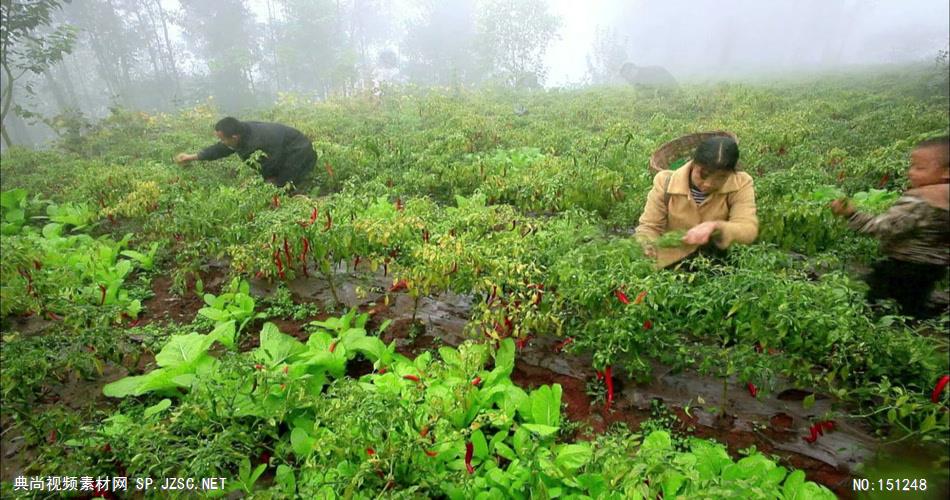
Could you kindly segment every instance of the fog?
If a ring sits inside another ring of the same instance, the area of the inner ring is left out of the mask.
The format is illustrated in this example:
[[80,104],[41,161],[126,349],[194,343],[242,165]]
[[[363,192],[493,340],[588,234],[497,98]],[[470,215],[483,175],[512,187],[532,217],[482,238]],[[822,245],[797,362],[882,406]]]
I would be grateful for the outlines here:
[[[946,0],[865,1],[853,0],[673,0],[669,1],[567,0],[169,0],[3,0],[3,12],[3,146],[35,144],[88,126],[114,109],[168,111],[211,102],[224,114],[269,106],[288,93],[315,100],[382,91],[393,86],[475,88],[485,85],[534,89],[610,84],[685,82],[740,79],[760,75],[790,75],[904,63],[945,64],[950,31],[950,6]],[[636,67],[655,67],[646,78]]]

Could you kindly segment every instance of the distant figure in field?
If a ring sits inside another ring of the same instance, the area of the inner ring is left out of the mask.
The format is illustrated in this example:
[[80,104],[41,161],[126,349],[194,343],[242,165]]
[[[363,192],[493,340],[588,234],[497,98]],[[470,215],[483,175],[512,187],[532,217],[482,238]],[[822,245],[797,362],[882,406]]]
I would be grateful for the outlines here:
[[651,89],[655,91],[662,90],[671,90],[677,88],[678,84],[676,80],[665,68],[658,66],[637,66],[632,63],[625,63],[620,70],[620,75],[630,84],[639,89]]
[[174,158],[177,164],[184,165],[193,161],[211,161],[237,153],[242,160],[246,161],[257,151],[263,152],[265,156],[260,159],[261,173],[266,181],[281,187],[291,181],[299,191],[313,170],[316,160],[316,154],[309,139],[298,130],[282,124],[251,121],[243,122],[232,117],[225,117],[215,124],[215,134],[220,142],[204,149],[196,154],[180,153]]
[[857,211],[848,199],[836,200],[830,205],[834,214],[846,218],[850,229],[878,238],[882,252],[887,258],[874,263],[867,281],[869,286],[868,299],[872,301],[889,298],[894,299],[903,313],[923,319],[939,315],[942,311],[931,308],[928,302],[936,283],[944,276],[950,261],[950,136],[921,142],[912,150],[907,174],[911,187],[886,213],[877,216]]

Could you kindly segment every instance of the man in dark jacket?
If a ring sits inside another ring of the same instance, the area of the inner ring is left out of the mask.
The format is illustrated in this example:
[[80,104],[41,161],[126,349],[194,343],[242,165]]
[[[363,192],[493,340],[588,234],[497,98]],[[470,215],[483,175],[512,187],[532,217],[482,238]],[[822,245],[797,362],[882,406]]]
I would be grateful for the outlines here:
[[299,189],[302,182],[313,170],[316,160],[316,155],[309,139],[298,130],[281,124],[250,121],[242,122],[230,116],[220,120],[215,126],[215,134],[221,142],[202,150],[196,154],[181,153],[176,156],[175,160],[180,166],[194,161],[210,161],[226,157],[235,152],[245,162],[257,151],[265,153],[260,159],[261,172],[265,180],[281,187],[290,181]]

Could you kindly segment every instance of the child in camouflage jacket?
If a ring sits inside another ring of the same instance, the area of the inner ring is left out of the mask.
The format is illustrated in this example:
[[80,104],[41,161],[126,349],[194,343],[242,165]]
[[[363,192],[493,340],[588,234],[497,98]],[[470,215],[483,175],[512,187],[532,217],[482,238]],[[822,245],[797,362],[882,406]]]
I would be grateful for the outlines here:
[[857,211],[848,200],[832,201],[832,210],[837,216],[847,217],[849,228],[878,238],[886,258],[874,264],[867,281],[870,288],[867,296],[870,301],[891,298],[895,300],[903,313],[922,319],[940,314],[927,305],[936,282],[946,275],[950,256],[950,169],[950,136],[921,142],[912,150],[908,177],[912,187],[884,214],[875,216]]

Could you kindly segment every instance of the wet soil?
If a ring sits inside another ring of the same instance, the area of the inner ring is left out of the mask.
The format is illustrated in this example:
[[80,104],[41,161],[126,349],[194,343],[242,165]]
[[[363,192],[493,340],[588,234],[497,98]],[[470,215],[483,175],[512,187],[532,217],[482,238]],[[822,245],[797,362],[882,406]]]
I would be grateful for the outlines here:
[[[621,423],[635,432],[650,415],[651,402],[658,399],[676,416],[679,433],[718,440],[725,445],[735,459],[741,458],[741,450],[754,446],[757,450],[776,457],[787,466],[803,469],[808,479],[824,485],[843,498],[851,498],[851,480],[857,467],[874,456],[877,444],[859,422],[838,420],[834,431],[827,433],[812,445],[801,438],[810,434],[808,428],[831,408],[832,399],[816,393],[815,405],[805,411],[801,401],[812,392],[781,384],[769,395],[760,394],[754,399],[736,379],[729,382],[726,418],[719,418],[717,409],[721,404],[722,380],[689,372],[675,373],[659,363],[653,367],[654,379],[640,384],[623,372],[614,371],[615,398],[610,408],[606,409],[602,397],[596,400],[588,393],[596,384],[590,354],[556,352],[557,338],[533,338],[518,354],[512,380],[525,389],[556,383],[562,386],[566,417],[576,426],[575,439],[588,439]],[[379,274],[350,281],[350,272],[340,269],[335,277],[338,295],[345,306],[370,314],[368,331],[374,331],[387,320],[392,321],[380,337],[385,342],[396,342],[397,352],[410,356],[445,345],[456,346],[467,340],[465,327],[469,320],[472,298],[447,292],[437,296],[420,298],[417,306],[407,293],[383,293],[393,282]],[[295,301],[333,300],[326,282],[320,278],[297,279],[289,284]],[[295,325],[285,322],[280,325],[282,331],[294,335]],[[368,373],[372,365],[351,368],[354,374]],[[260,284],[256,288],[262,295],[273,291]],[[359,297],[357,286],[370,292]]]
[[[716,440],[726,445],[733,458],[741,457],[740,450],[752,447],[779,458],[784,465],[804,470],[808,479],[825,485],[841,497],[851,498],[851,480],[859,465],[871,460],[880,447],[859,422],[838,419],[833,430],[811,445],[803,440],[811,424],[831,409],[832,399],[817,394],[815,404],[806,411],[801,402],[811,392],[781,384],[770,393],[753,398],[737,380],[729,381],[726,403],[728,418],[719,418],[717,408],[722,405],[722,380],[687,372],[675,373],[659,363],[653,367],[654,379],[639,383],[622,371],[614,370],[615,398],[609,410],[601,397],[595,400],[591,395],[598,387],[589,353],[556,352],[557,338],[534,338],[518,351],[512,380],[526,390],[545,384],[561,384],[567,419],[575,426],[574,438],[587,440],[615,425],[625,425],[635,432],[650,415],[654,400],[662,402],[676,417],[677,432]],[[410,357],[443,345],[456,346],[464,342],[473,298],[448,292],[416,301],[406,293],[386,293],[393,280],[388,276],[337,268],[334,277],[336,292],[342,303],[336,306],[326,280],[317,277],[299,278],[287,283],[296,302],[317,302],[340,313],[351,307],[370,315],[367,330],[374,333],[384,322],[391,321],[381,337],[386,343],[395,342],[397,351]],[[160,321],[191,322],[203,304],[193,291],[182,297],[171,292],[171,279],[157,276],[152,285],[154,296],[145,302],[143,322]],[[45,404],[73,405],[70,401],[100,401],[102,385],[130,373],[141,373],[155,366],[151,352],[129,359],[84,389],[66,384],[54,389]],[[14,476],[7,472],[19,470],[33,459],[34,450],[15,448],[15,432],[3,432],[4,481]],[[325,319],[329,312],[305,320],[271,319],[281,331],[305,342],[309,334],[304,327],[309,321]],[[225,284],[227,270],[219,266],[203,270],[200,275],[208,292],[215,293]],[[249,325],[241,341],[241,350],[253,349],[259,344],[258,333],[263,321]],[[372,364],[362,359],[347,364],[348,375],[356,377],[372,371]],[[276,284],[251,279],[252,295],[267,296],[276,291]]]

